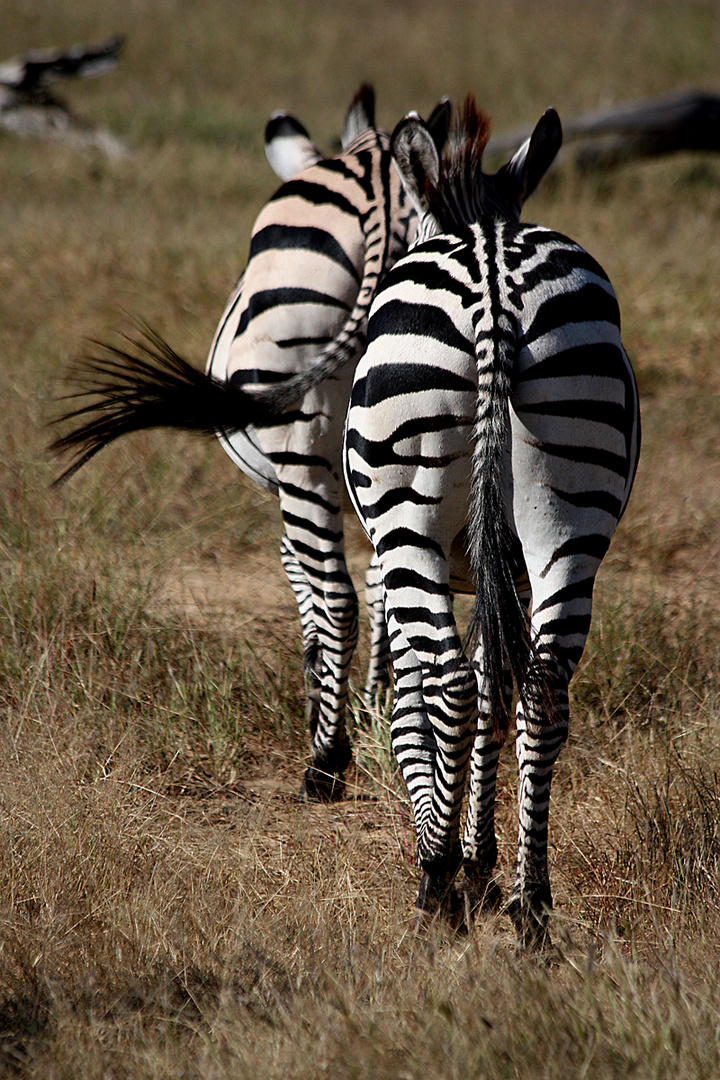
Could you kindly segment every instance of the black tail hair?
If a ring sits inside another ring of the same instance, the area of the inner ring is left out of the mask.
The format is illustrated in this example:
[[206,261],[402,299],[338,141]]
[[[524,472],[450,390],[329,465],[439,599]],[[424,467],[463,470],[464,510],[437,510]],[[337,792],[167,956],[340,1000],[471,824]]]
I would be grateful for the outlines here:
[[[508,520],[502,483],[502,459],[510,431],[509,403],[516,336],[516,328],[508,321],[495,319],[492,368],[484,396],[478,393],[478,408],[471,488],[471,507],[468,525],[468,551],[476,585],[475,599],[465,645],[479,640],[482,645],[484,688],[496,732],[508,729],[509,707],[503,692],[506,666],[510,668],[526,716],[550,725],[557,717],[550,670],[533,641],[529,617],[518,595],[515,581],[517,540]],[[478,340],[484,329],[479,321],[476,331],[476,356],[483,347]]]
[[247,393],[235,386],[195,367],[176,353],[156,332],[145,325],[136,337],[123,335],[120,347],[93,340],[94,351],[75,365],[68,375],[77,388],[59,400],[94,398],[90,402],[68,411],[51,422],[57,424],[82,418],[82,423],[52,441],[49,451],[57,456],[74,451],[72,463],[54,480],[53,487],[60,486],[101,450],[119,437],[139,430],[159,427],[172,428],[204,435],[231,434],[248,426],[268,421],[282,410]]

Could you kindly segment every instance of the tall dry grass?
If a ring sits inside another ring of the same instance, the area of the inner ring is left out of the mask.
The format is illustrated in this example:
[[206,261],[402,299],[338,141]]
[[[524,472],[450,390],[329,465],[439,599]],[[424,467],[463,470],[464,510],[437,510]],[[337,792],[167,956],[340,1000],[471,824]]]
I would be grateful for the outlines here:
[[[389,127],[411,106],[426,112],[442,94],[474,90],[501,130],[526,125],[551,102],[565,115],[691,84],[717,89],[718,22],[715,3],[470,3],[330,5],[188,4],[181,0],[39,5],[9,0],[0,13],[4,52],[127,33],[127,52],[117,73],[67,90],[74,108],[123,137],[132,151],[121,161],[3,137],[0,143],[0,348],[4,416],[0,431],[0,1074],[41,1077],[576,1077],[714,1077],[718,1075],[719,632],[720,416],[716,266],[720,265],[720,164],[710,157],[647,162],[597,177],[558,170],[528,207],[529,215],[579,239],[602,261],[615,283],[643,397],[644,452],[634,496],[599,579],[594,627],[573,691],[574,723],[554,781],[551,826],[555,953],[545,965],[517,956],[506,919],[492,918],[458,941],[437,928],[420,941],[408,931],[417,874],[407,799],[388,752],[386,725],[356,731],[357,761],[346,802],[324,809],[296,803],[306,747],[297,625],[274,550],[280,532],[273,501],[242,479],[217,447],[149,433],[104,453],[60,494],[47,490],[54,471],[44,452],[58,377],[88,338],[127,328],[126,312],[147,320],[200,363],[244,256],[251,221],[275,185],[262,155],[262,127],[273,108],[292,107],[327,148],[360,79],[376,82],[380,120]],[[515,766],[510,745],[501,762],[498,821],[501,872],[510,880],[515,842]],[[362,542],[350,526],[352,559],[362,561]]]

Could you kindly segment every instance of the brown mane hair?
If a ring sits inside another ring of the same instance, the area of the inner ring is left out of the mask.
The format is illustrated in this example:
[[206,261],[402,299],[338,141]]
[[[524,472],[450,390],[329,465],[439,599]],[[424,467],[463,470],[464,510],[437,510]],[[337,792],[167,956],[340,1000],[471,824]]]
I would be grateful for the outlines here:
[[483,181],[481,169],[482,157],[491,132],[491,119],[477,105],[474,95],[467,94],[449,135],[448,149],[441,162],[439,181],[436,187],[427,177],[425,183],[425,192],[431,212],[445,232],[453,232],[478,220],[483,213]]

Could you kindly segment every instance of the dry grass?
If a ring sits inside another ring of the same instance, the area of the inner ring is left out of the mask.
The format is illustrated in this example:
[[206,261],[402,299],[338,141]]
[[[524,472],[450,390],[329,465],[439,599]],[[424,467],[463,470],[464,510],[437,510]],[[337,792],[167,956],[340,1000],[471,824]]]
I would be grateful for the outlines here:
[[[101,456],[60,495],[47,489],[54,470],[44,453],[57,377],[87,338],[127,327],[124,311],[146,319],[200,363],[244,257],[251,221],[275,185],[262,155],[262,128],[272,109],[290,106],[329,147],[346,104],[361,78],[377,83],[380,120],[389,127],[411,106],[426,112],[442,94],[474,90],[501,130],[531,123],[550,102],[565,115],[716,79],[720,26],[714,2],[570,3],[361,3],[346,11],[322,0],[303,6],[169,0],[39,5],[10,0],[3,17],[4,52],[127,32],[127,54],[116,74],[67,91],[77,110],[126,139],[132,154],[118,161],[3,137],[0,158],[0,347],[5,418],[0,433],[0,1074],[39,1077],[426,1077],[716,1077],[720,1071],[717,958],[720,941],[720,615],[720,395],[716,269],[720,262],[720,164],[709,158],[647,162],[596,178],[557,172],[528,208],[533,217],[584,241],[613,277],[643,395],[644,453],[633,499],[599,580],[594,630],[574,686],[574,724],[554,785],[551,829],[557,953],[546,965],[517,956],[506,920],[490,919],[466,939],[412,938],[409,915],[416,881],[408,803],[388,752],[386,726],[358,733],[358,762],[346,802],[327,809],[301,805],[294,799],[306,751],[296,619],[274,550],[279,532],[273,500],[244,481],[217,447],[170,436],[139,436]],[[498,821],[502,871],[510,880],[515,840],[515,766],[510,746],[502,760]],[[363,544],[350,526],[352,565],[363,561]]]

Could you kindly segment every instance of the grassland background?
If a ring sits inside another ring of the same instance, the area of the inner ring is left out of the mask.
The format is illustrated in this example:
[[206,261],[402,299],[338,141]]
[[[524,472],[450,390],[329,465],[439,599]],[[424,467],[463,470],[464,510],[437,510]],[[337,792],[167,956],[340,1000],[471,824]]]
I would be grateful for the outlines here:
[[[720,372],[719,357],[720,158],[693,155],[640,163],[598,177],[560,168],[528,206],[526,216],[567,232],[589,248],[613,278],[642,392],[644,451],[633,500],[600,576],[592,638],[575,684],[572,734],[557,771],[550,820],[558,956],[547,966],[517,956],[505,920],[490,920],[461,942],[409,934],[416,877],[408,803],[388,757],[383,726],[359,738],[358,767],[347,802],[328,809],[297,805],[294,798],[305,759],[300,661],[292,599],[278,571],[276,505],[241,477],[219,448],[168,435],[138,436],[101,456],[60,494],[48,490],[55,468],[44,453],[60,375],[89,338],[127,327],[127,312],[147,320],[190,357],[202,362],[231,286],[243,266],[251,222],[276,185],[261,149],[265,120],[279,106],[297,113],[323,147],[332,148],[347,102],[363,78],[376,84],[379,121],[389,128],[410,107],[427,113],[441,95],[474,91],[502,132],[531,124],[549,103],[566,116],[691,86],[720,92],[720,6],[691,0],[359,3],[159,0],[0,2],[1,59],[34,47],[127,35],[126,53],[116,73],[66,90],[75,111],[124,139],[130,152],[123,160],[0,135],[0,562],[0,1074],[40,1077],[617,1077],[715,1077],[720,1074],[719,990],[720,628]],[[510,745],[502,763],[498,824],[502,871],[510,877],[514,847],[515,766]],[[353,566],[364,558],[357,528],[350,525]]]

